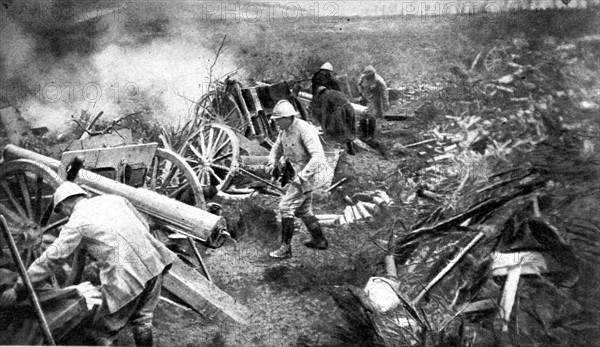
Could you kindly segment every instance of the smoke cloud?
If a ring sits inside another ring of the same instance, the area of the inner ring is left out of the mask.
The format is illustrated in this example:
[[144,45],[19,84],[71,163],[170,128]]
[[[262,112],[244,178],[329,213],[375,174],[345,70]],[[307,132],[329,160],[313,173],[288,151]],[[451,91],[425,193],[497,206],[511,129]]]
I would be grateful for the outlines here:
[[[201,25],[190,19],[191,8],[181,8],[160,2],[140,2],[114,3],[109,8],[101,2],[48,1],[3,2],[2,17],[0,67],[2,87],[0,91],[3,101],[19,108],[25,118],[33,126],[45,126],[54,131],[62,131],[72,124],[71,115],[78,115],[83,109],[94,115],[103,110],[106,118],[114,118],[135,111],[144,110],[144,117],[162,124],[176,126],[189,117],[193,102],[207,91],[209,69],[215,57],[214,51],[205,47],[216,43],[205,41],[207,37],[219,37],[210,33],[204,33]],[[237,69],[233,57],[222,53],[213,69],[213,76],[218,77]]]

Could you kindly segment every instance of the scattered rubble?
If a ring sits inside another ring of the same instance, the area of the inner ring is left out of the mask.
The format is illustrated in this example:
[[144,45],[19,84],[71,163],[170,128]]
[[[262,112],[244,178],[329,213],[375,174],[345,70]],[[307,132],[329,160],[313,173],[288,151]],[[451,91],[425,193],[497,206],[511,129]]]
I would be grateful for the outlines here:
[[402,204],[416,206],[420,219],[409,232],[398,229],[393,254],[398,274],[371,279],[363,290],[350,289],[362,308],[354,308],[362,323],[372,327],[381,345],[502,345],[519,343],[563,345],[586,345],[594,343],[599,330],[591,322],[600,319],[598,303],[587,290],[599,284],[597,252],[588,245],[600,236],[600,220],[592,210],[600,197],[600,155],[597,150],[600,140],[597,119],[599,97],[583,85],[590,70],[578,58],[580,46],[575,44],[536,52],[521,44],[511,48],[510,60],[503,67],[490,61],[478,76],[473,70],[453,74],[459,78],[445,87],[442,106],[420,114],[431,120],[422,141],[394,144],[391,151],[401,158],[418,160],[421,164],[414,174],[400,168],[390,175],[407,188],[399,200]]

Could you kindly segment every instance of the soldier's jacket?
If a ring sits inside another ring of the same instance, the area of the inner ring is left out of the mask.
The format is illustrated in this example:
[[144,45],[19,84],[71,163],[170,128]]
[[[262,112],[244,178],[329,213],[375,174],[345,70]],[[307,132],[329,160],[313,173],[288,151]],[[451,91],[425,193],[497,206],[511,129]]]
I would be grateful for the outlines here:
[[58,266],[78,248],[85,247],[88,253],[97,261],[100,271],[101,291],[110,313],[114,313],[142,293],[148,281],[161,273],[172,264],[174,255],[160,242],[150,234],[148,226],[137,210],[124,198],[115,195],[103,195],[80,201],[75,207],[68,223],[64,225],[58,238],[48,248],[28,269],[28,273],[33,283],[39,283],[51,276],[54,268]]
[[313,108],[313,112],[326,134],[333,139],[340,142],[353,139],[356,132],[356,120],[355,113],[347,96],[343,93],[339,91],[326,89],[317,96]]
[[374,78],[369,79],[363,74],[359,82],[359,88],[361,92],[362,97],[369,103],[373,103],[379,111],[384,110],[385,106],[389,103],[389,94],[386,83],[380,75],[375,74]]
[[313,98],[315,95],[316,91],[319,86],[324,86],[328,89],[336,90],[341,91],[341,87],[338,81],[331,71],[321,69],[315,73],[311,79]]
[[302,183],[301,189],[305,192],[320,188],[329,183],[333,175],[333,171],[326,161],[322,145],[319,138],[317,129],[313,126],[305,121],[294,117],[293,122],[287,130],[280,131],[277,139],[271,150],[269,157],[269,164],[275,164],[282,160],[289,160]]

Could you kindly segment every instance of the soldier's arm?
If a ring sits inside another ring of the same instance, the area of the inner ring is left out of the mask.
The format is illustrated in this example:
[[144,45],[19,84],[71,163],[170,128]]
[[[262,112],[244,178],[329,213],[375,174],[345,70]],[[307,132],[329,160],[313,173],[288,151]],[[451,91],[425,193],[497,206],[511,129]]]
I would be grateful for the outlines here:
[[269,155],[268,162],[269,164],[274,165],[279,161],[283,154],[283,146],[281,138],[281,134],[279,134],[271,150]]
[[389,107],[389,94],[386,82],[382,79],[380,81],[380,86],[382,95],[383,103],[384,103],[385,107]]
[[320,141],[317,131],[313,128],[305,128],[301,133],[301,137],[306,149],[309,153],[311,157],[309,161],[303,169],[298,174],[298,176],[301,180],[306,181],[316,173],[318,172],[319,166],[325,159],[323,148]]
[[[82,236],[79,230],[67,226],[62,229],[58,238],[43,252],[41,256],[32,263],[28,270],[28,274],[32,283],[34,284],[39,283],[50,277],[59,266],[63,264],[65,259],[71,255],[78,247],[81,244]],[[23,286],[22,280],[18,279],[17,285]]]
[[362,75],[361,76],[358,83],[358,88],[361,95],[366,91],[364,91],[363,82],[365,77],[366,76]]

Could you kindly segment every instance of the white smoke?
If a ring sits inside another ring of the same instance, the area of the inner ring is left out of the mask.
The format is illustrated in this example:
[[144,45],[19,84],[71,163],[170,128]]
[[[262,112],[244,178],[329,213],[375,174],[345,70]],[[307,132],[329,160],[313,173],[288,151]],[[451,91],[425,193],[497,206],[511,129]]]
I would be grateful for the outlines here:
[[[194,101],[207,91],[209,69],[215,57],[215,52],[204,47],[206,35],[199,32],[193,21],[184,22],[175,10],[165,11],[161,4],[142,6],[140,2],[127,12],[122,7],[113,12],[88,10],[84,16],[102,12],[103,16],[72,26],[66,26],[56,30],[58,44],[51,41],[55,38],[31,29],[33,24],[9,15],[7,23],[0,31],[2,72],[2,96],[19,109],[32,126],[45,126],[54,131],[60,131],[73,124],[70,115],[79,115],[83,109],[93,115],[103,110],[105,119],[115,118],[134,111],[143,110],[144,116],[163,124],[177,126],[182,119],[186,119]],[[219,77],[236,69],[233,58],[222,53],[213,69],[213,76]],[[82,26],[88,29],[93,26],[87,33],[78,33]]]

